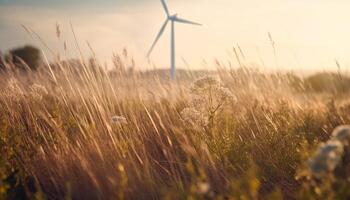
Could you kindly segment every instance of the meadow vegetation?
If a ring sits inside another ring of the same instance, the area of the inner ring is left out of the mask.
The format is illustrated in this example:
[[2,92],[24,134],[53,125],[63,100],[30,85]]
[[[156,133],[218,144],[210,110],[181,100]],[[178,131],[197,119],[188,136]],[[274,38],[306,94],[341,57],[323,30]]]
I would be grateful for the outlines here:
[[350,197],[349,168],[350,157],[349,144],[350,132],[348,127],[334,128],[350,123],[349,78],[344,74],[323,73],[304,78],[291,73],[267,73],[245,67],[230,70],[219,64],[216,71],[200,72],[182,71],[175,82],[156,72],[139,72],[125,67],[135,65],[126,52],[114,58],[115,70],[108,72],[95,60],[60,61],[42,66],[35,71],[20,71],[10,62],[4,62],[5,67],[0,76],[0,199],[205,199],[346,199]]

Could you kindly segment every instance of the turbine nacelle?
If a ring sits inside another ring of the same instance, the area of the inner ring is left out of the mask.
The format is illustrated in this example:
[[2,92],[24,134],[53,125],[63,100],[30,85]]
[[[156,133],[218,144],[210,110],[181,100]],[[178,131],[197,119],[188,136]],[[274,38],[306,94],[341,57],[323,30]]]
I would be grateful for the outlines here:
[[169,16],[168,19],[172,21],[176,21],[178,14],[176,14]]

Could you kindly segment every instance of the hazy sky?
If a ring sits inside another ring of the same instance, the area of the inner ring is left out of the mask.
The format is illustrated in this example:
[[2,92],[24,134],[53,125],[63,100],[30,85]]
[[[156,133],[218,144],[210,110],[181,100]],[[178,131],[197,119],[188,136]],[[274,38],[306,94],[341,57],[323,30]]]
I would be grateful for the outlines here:
[[[346,0],[214,0],[168,0],[169,8],[171,13],[178,13],[182,17],[202,23],[204,27],[199,27],[180,24],[176,26],[176,38],[177,66],[185,68],[184,59],[192,68],[213,67],[213,60],[217,59],[226,64],[230,59],[235,66],[236,62],[233,56],[233,46],[239,44],[245,55],[245,63],[257,63],[269,69],[301,69],[310,70],[335,69],[335,58],[345,67],[350,63],[350,28],[348,24],[350,17],[350,1]],[[0,0],[0,47],[3,51],[28,43],[40,46],[50,56],[48,52],[37,39],[33,38],[21,28],[21,24],[29,27],[42,37],[49,47],[58,53],[63,51],[63,41],[67,41],[68,47],[68,57],[76,57],[77,53],[69,23],[73,24],[77,37],[86,57],[90,55],[86,43],[88,41],[101,61],[109,63],[113,52],[119,52],[126,46],[135,57],[139,68],[151,68],[147,63],[146,54],[165,18],[165,15],[159,0],[11,0]],[[151,59],[158,68],[169,66],[170,34],[169,27],[154,50]],[[275,59],[267,32],[270,32],[275,42],[277,53],[277,59]],[[56,38],[55,23],[60,23],[62,34],[61,41]]]

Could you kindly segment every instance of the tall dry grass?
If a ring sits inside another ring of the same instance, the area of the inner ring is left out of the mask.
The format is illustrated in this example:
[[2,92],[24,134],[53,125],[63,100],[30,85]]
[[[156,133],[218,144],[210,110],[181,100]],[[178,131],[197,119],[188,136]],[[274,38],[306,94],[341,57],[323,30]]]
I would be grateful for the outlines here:
[[[189,123],[182,114],[183,110],[195,105],[191,83],[199,77],[197,73],[184,73],[177,82],[172,82],[154,72],[150,73],[124,70],[122,57],[116,56],[116,73],[106,72],[94,59],[87,63],[83,60],[73,62],[59,61],[53,64],[47,64],[40,71],[26,73],[9,70],[1,74],[0,103],[0,147],[1,151],[0,168],[0,193],[4,198],[93,199],[248,199],[266,199],[323,198],[309,179],[300,178],[299,173],[305,169],[305,164],[320,143],[329,139],[332,131],[336,126],[350,123],[349,105],[346,94],[336,95],[329,93],[317,94],[296,90],[295,84],[303,84],[294,74],[270,74],[252,70],[245,67],[238,70],[226,70],[224,66],[218,64],[218,71],[206,73],[218,77],[219,85],[235,97],[236,101],[226,101],[214,112],[206,107],[197,110],[201,116],[210,116],[208,124]],[[223,100],[218,97],[209,82],[209,91],[200,94],[199,100],[208,100],[212,105]],[[327,192],[330,196],[338,193],[337,189],[332,189]]]

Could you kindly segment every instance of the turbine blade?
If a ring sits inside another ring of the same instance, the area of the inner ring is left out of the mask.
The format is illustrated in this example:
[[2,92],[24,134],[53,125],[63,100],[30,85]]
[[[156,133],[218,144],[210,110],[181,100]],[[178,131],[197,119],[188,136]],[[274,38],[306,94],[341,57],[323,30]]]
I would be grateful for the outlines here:
[[170,16],[168,8],[166,3],[165,0],[161,0],[161,2],[166,13],[168,17]]
[[184,19],[176,17],[174,20],[175,21],[181,23],[189,24],[193,25],[197,25],[201,26],[203,25],[195,22],[194,22]]
[[169,20],[167,18],[165,22],[166,23],[164,23],[159,32],[149,51],[147,55],[148,58],[149,56],[150,55],[152,51],[159,39],[162,35],[167,25]]

